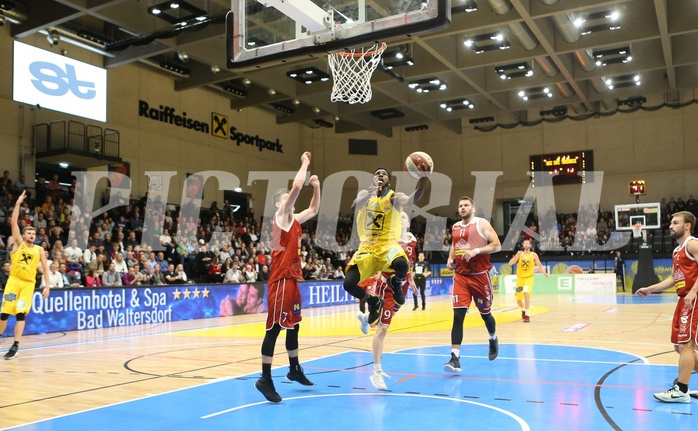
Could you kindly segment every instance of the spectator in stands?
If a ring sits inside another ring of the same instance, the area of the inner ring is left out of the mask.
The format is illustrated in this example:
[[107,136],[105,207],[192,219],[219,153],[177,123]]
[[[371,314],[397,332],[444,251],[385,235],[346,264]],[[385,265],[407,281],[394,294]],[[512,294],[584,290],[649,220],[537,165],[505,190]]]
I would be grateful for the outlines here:
[[212,283],[219,283],[224,280],[223,275],[221,268],[221,264],[219,264],[217,256],[213,256],[210,263],[206,278],[207,282]]
[[251,264],[247,264],[246,266],[245,264],[245,269],[243,272],[243,277],[245,282],[252,283],[257,281],[257,277],[258,275],[254,268]]
[[102,281],[100,277],[94,268],[91,268],[87,270],[85,278],[85,286],[91,288],[95,288],[102,287]]
[[185,283],[192,283],[192,281],[188,279],[188,277],[184,269],[183,265],[179,264],[176,266],[175,273],[175,279],[180,280],[180,282]]
[[240,283],[242,280],[242,274],[239,269],[238,264],[231,259],[228,269],[225,275],[225,283]]
[[128,272],[129,268],[126,263],[127,262],[123,259],[123,255],[119,252],[120,253],[116,253],[115,257],[113,260],[113,264],[114,262],[116,272],[120,274],[120,276],[122,276]]
[[66,247],[63,251],[64,260],[69,264],[79,264],[83,253],[82,249],[78,247],[77,239],[72,239],[69,247]]
[[127,250],[126,253],[126,257],[125,259],[127,268],[128,267],[130,267],[140,262],[135,258],[135,255],[133,251],[134,250]]
[[113,262],[108,265],[108,270],[102,274],[102,285],[105,287],[121,286],[122,284],[121,276],[116,272],[115,268],[115,264]]
[[[52,262],[49,267],[49,283],[51,289],[60,288],[64,287],[62,274],[59,271],[59,266],[57,262]],[[42,276],[40,287],[43,289],[45,286],[45,280]]]
[[155,266],[151,272],[151,284],[154,285],[164,285],[168,283],[165,277],[165,273],[161,272],[161,268],[158,264],[158,266]]
[[0,270],[0,290],[4,290],[6,284],[9,277],[10,267],[10,261],[4,261]]
[[90,244],[85,250],[83,253],[83,265],[87,266],[92,262],[97,259],[96,249],[96,245],[92,244]]
[[150,267],[146,266],[141,266],[137,265],[133,267],[135,267],[138,274],[139,272],[140,276],[140,284],[143,285],[148,285],[152,284],[152,270]]
[[0,177],[0,188],[1,186],[3,192],[14,192],[13,187],[13,182],[11,178],[10,177],[10,172],[6,170],[5,170],[2,177]]
[[677,213],[677,208],[676,203],[674,197],[670,197],[669,201],[667,204],[667,212],[669,215],[673,215],[676,211]]
[[698,216],[698,204],[694,198],[695,197],[691,194],[690,194],[685,204],[685,210],[691,212],[694,216]]
[[59,265],[59,271],[63,277],[63,281],[64,287],[79,287],[82,285],[81,274],[79,273],[72,274],[68,272],[67,268],[66,263],[62,262]]
[[267,282],[269,278],[269,269],[268,265],[265,264],[261,266],[261,270],[258,273],[258,281],[263,282]]
[[86,271],[93,270],[97,276],[101,277],[104,272],[108,266],[106,266],[106,256],[102,253],[98,253],[94,259],[86,266]]
[[140,273],[138,263],[132,267],[128,268],[127,272],[121,276],[123,286],[135,286],[139,284],[142,277]]

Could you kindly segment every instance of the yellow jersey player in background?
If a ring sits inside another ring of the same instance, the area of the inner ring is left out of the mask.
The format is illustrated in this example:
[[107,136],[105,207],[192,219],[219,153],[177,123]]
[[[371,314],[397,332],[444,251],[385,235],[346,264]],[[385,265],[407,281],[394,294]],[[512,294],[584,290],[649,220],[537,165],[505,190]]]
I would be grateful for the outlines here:
[[534,263],[547,278],[549,276],[543,267],[537,254],[531,250],[531,240],[527,238],[523,240],[523,250],[518,251],[516,255],[509,261],[509,265],[517,264],[516,273],[517,277],[515,297],[518,305],[521,310],[523,322],[527,323],[530,322],[529,310],[530,308],[530,299],[533,288],[534,273],[535,269]]
[[10,315],[15,315],[16,323],[14,330],[14,342],[3,358],[7,360],[16,358],[21,339],[25,326],[25,319],[31,308],[33,294],[36,283],[37,268],[40,262],[42,268],[46,286],[43,290],[43,298],[47,299],[50,291],[49,269],[46,254],[43,248],[34,244],[36,233],[34,226],[25,227],[23,232],[20,232],[18,221],[21,205],[27,196],[24,190],[17,200],[11,218],[11,223],[13,243],[10,253],[11,263],[10,274],[4,292],[0,309],[0,334],[4,333]]

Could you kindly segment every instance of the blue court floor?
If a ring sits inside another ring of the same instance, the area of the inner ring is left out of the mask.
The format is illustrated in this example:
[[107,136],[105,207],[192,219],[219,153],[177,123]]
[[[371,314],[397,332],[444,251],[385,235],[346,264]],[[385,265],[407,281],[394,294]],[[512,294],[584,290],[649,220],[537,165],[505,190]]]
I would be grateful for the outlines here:
[[652,394],[666,389],[676,376],[676,366],[650,365],[642,358],[618,351],[579,347],[521,344],[501,344],[499,358],[491,363],[487,358],[487,346],[483,344],[462,345],[461,353],[462,375],[443,373],[442,366],[450,353],[450,346],[427,347],[383,354],[383,368],[393,379],[386,379],[390,391],[378,391],[370,385],[369,376],[373,368],[370,353],[351,351],[303,363],[306,373],[317,386],[308,388],[285,380],[286,367],[276,368],[273,373],[277,390],[284,399],[281,404],[269,404],[253,386],[258,374],[222,379],[191,388],[117,404],[8,429],[47,431],[64,430],[137,431],[164,430],[274,430],[293,428],[305,430],[326,429],[335,431],[378,430],[451,430],[475,427],[480,430],[620,430],[647,431],[691,429],[698,423],[691,413],[698,399],[689,404],[664,404],[653,399]]

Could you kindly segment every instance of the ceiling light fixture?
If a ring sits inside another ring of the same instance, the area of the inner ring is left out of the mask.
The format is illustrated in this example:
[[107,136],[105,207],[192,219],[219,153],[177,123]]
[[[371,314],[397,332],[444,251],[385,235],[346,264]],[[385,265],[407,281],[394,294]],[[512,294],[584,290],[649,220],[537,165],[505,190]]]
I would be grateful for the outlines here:
[[163,68],[175,72],[181,75],[187,75],[190,73],[190,69],[183,65],[169,60],[163,60],[158,64]]
[[503,34],[499,32],[492,32],[470,37],[466,37],[464,41],[464,45],[473,50],[476,54],[499,49],[499,50],[510,49],[510,42],[505,38]]
[[246,97],[248,94],[247,90],[245,89],[229,83],[226,83],[221,85],[221,86],[224,90],[237,96],[244,97]]
[[276,94],[276,90],[272,88],[269,88],[267,91],[268,95],[273,96],[277,95]]
[[285,105],[281,103],[276,103],[272,105],[275,109],[281,112],[283,112],[287,114],[291,114],[295,113],[295,109],[292,108]]
[[213,74],[219,74],[221,70],[219,66],[215,65],[211,65],[211,67],[210,69]]
[[624,100],[618,100],[618,105],[621,106],[638,107],[647,101],[646,97],[640,96],[633,96],[635,97],[631,97]]
[[641,86],[641,79],[640,75],[634,74],[629,74],[627,75],[622,75],[610,78],[602,78],[605,83],[609,89],[619,88]]
[[631,51],[629,46],[620,47],[593,51],[592,54],[597,66],[602,67],[610,64],[627,63],[632,61]]
[[420,125],[414,126],[405,127],[405,131],[408,132],[419,131],[424,130],[428,130],[429,128],[429,126],[425,124],[424,125]]
[[611,31],[621,29],[620,18],[620,13],[616,10],[604,11],[591,13],[585,16],[581,16],[574,19],[573,23],[580,31],[581,35],[587,35],[595,32],[611,30]]
[[504,80],[521,77],[529,77],[533,75],[533,70],[531,66],[528,62],[517,63],[507,64],[499,66],[495,66],[495,70],[499,75],[502,80]]
[[177,51],[177,56],[180,61],[184,63],[188,62],[189,58],[188,54],[186,52],[182,51]]
[[518,96],[525,101],[532,99],[547,97],[552,98],[553,95],[549,87],[535,87],[524,90],[518,91]]
[[419,93],[427,93],[431,91],[443,91],[447,89],[447,84],[436,77],[428,78],[412,81],[408,84],[409,88],[413,89]]
[[315,114],[319,114],[321,112],[320,108],[316,107],[313,107],[312,109]]
[[478,10],[478,6],[476,0],[465,0],[464,5],[464,11],[468,13],[474,12]]
[[399,49],[389,51],[384,53],[382,57],[382,63],[385,68],[389,70],[393,69],[394,67],[407,66],[413,66],[414,62],[412,58],[408,53],[406,49],[402,48],[397,48]]
[[204,17],[208,14],[206,11],[191,4],[184,0],[178,0],[176,1],[166,1],[159,4],[148,7],[148,13],[156,17],[164,20],[172,24],[179,25],[186,25],[189,20],[197,20],[201,21],[200,17]]
[[249,78],[245,77],[242,81],[243,85],[247,86],[248,87],[252,84],[251,80]]
[[375,110],[370,112],[371,115],[380,119],[383,120],[398,118],[404,117],[405,115],[403,112],[395,108],[385,108],[387,109]]
[[313,121],[319,125],[326,128],[332,128],[333,126],[333,124],[324,120],[320,119],[317,119]]
[[567,115],[568,109],[566,105],[558,105],[549,110],[541,110],[540,113],[541,116],[546,116],[563,117]]
[[459,98],[461,99],[456,99],[445,102],[440,103],[440,107],[448,112],[452,112],[454,110],[458,110],[467,108],[470,109],[474,109],[474,105],[469,99],[465,98]]
[[470,124],[478,124],[482,123],[491,122],[495,121],[495,118],[492,116],[485,116],[487,117],[482,117],[474,118],[469,120]]
[[304,68],[290,71],[286,72],[288,77],[302,83],[308,85],[312,84],[316,82],[326,82],[330,80],[330,76],[325,72],[314,67],[306,67]]

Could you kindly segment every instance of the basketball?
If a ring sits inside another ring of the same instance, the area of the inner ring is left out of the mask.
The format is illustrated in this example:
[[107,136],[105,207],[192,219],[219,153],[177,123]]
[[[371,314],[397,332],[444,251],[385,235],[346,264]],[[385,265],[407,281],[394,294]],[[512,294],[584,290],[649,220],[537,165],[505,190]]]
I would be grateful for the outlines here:
[[405,161],[405,168],[411,176],[417,179],[430,176],[432,174],[434,166],[432,159],[427,153],[419,151],[410,154]]

